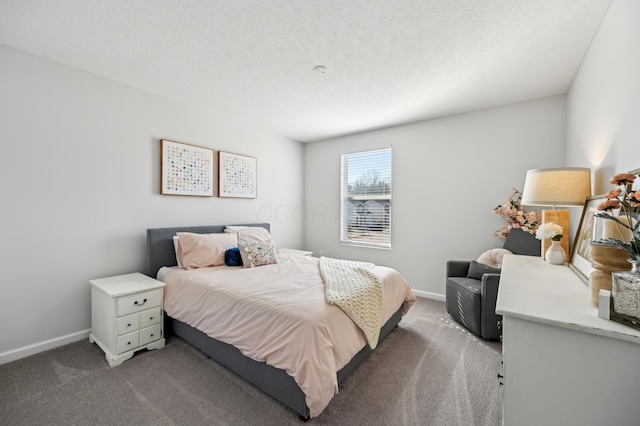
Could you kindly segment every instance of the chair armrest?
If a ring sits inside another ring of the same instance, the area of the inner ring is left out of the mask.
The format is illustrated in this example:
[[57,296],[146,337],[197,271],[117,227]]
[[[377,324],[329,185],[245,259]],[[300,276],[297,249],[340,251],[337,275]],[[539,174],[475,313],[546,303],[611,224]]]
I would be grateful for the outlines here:
[[484,338],[489,339],[499,339],[502,331],[497,327],[498,322],[503,318],[495,312],[500,278],[500,274],[490,273],[485,273],[482,278],[481,283],[481,305],[482,309],[481,318],[481,333]]
[[454,260],[450,260],[446,262],[446,277],[466,277],[468,272],[469,266],[471,262],[469,261]]
[[490,300],[497,300],[497,296],[499,284],[500,274],[494,273],[485,273],[482,277],[482,292],[483,298],[486,297]]

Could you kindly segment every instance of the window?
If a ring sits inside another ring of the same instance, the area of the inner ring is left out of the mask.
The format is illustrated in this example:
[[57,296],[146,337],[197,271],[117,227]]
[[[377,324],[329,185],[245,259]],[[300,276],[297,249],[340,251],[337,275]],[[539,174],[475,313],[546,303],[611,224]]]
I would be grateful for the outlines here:
[[390,227],[391,205],[391,148],[383,149],[341,155],[341,203],[340,236],[342,244],[382,248],[391,248],[391,231]]

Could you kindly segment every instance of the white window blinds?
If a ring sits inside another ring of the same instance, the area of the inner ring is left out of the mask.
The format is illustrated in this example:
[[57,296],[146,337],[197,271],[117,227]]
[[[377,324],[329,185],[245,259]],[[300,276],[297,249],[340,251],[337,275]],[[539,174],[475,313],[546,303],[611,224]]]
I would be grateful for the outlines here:
[[368,247],[391,248],[391,196],[392,180],[391,165],[392,153],[391,148],[345,154],[341,155],[341,210],[340,229],[341,243]]

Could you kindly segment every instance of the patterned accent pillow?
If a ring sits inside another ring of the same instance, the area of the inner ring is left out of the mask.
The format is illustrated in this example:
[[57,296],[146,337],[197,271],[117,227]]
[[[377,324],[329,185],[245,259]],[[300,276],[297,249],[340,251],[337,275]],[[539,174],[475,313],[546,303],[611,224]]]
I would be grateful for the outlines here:
[[245,268],[254,267],[269,264],[273,264],[277,263],[276,251],[273,242],[269,240],[270,241],[263,241],[248,243],[249,244],[243,243],[239,244],[240,253],[242,258],[242,263]]

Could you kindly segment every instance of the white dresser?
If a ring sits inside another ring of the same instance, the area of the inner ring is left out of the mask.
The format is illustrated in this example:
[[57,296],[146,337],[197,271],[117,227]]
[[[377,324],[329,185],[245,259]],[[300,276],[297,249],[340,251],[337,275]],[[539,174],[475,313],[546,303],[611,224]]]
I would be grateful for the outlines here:
[[566,266],[548,265],[538,257],[508,255],[504,257],[496,311],[503,316],[504,396],[503,424],[509,426],[579,426],[595,425],[636,426],[640,424],[640,331],[598,317],[598,310],[590,304],[588,287]]
[[140,273],[127,274],[99,279],[90,280],[91,286],[92,331],[89,336],[89,342],[98,344],[103,351],[110,366],[116,366],[133,356],[134,352],[145,348],[150,350],[164,347],[165,343],[163,326],[163,291],[164,283]]

